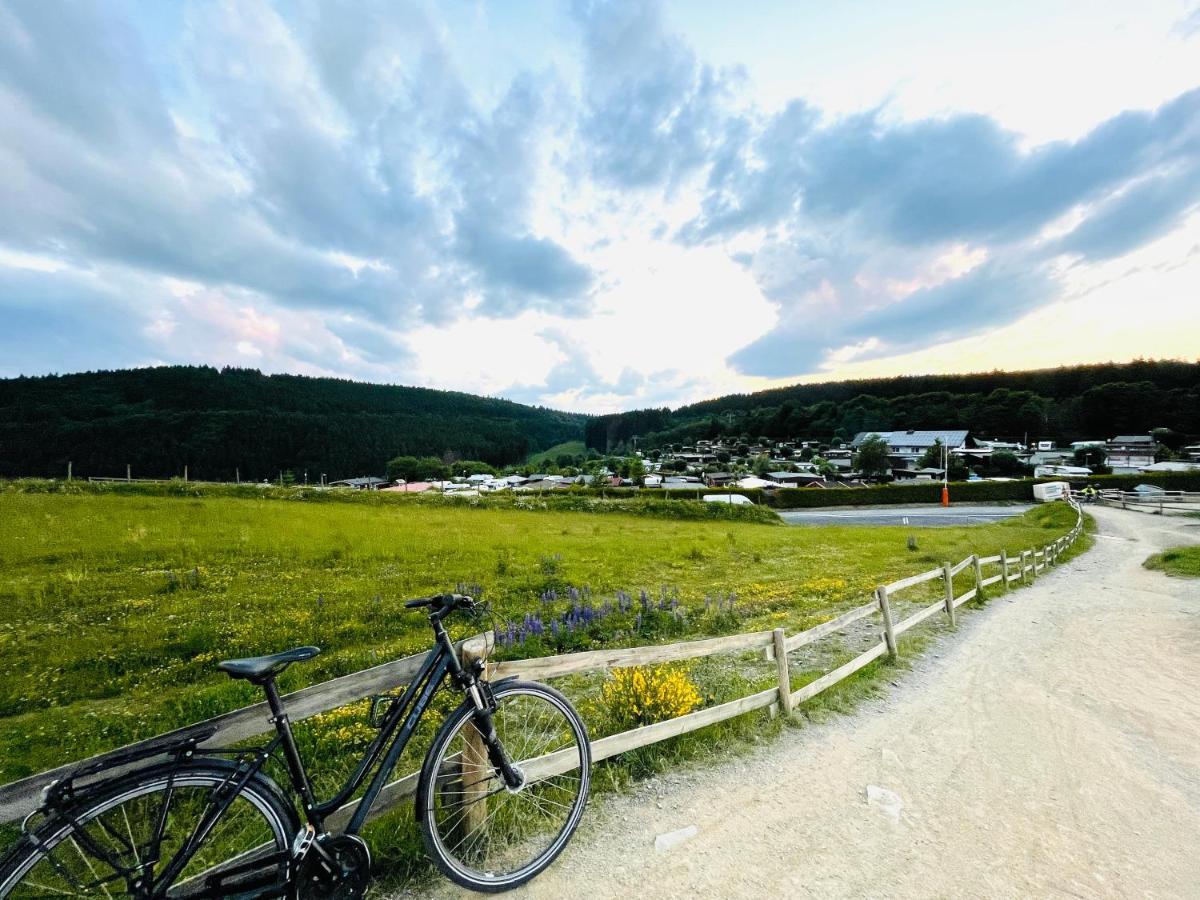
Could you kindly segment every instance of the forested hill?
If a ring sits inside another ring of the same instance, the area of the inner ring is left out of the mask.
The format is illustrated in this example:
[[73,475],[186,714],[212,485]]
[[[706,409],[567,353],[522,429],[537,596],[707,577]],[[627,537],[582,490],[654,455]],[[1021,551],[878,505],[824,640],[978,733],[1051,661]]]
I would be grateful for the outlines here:
[[649,409],[592,418],[586,426],[586,445],[603,452],[627,443],[636,435],[642,447],[714,437],[724,434],[774,438],[847,439],[862,430],[964,428],[984,437],[1072,440],[1109,437],[1164,427],[1195,436],[1200,435],[1200,364],[1174,361],[1136,361],[1131,363],[1065,367],[1032,371],[950,375],[930,375],[798,385],[749,394],[735,394],[671,410]]
[[447,453],[500,465],[523,461],[530,452],[582,437],[586,416],[455,392],[289,375],[264,375],[256,370],[177,366],[57,376],[0,379],[0,476],[64,474],[70,460],[76,475],[124,475],[128,463],[137,477],[177,476],[188,466],[190,478],[220,480],[273,478],[288,470],[316,481],[323,472],[331,479],[384,472],[385,462],[396,455],[441,456]]

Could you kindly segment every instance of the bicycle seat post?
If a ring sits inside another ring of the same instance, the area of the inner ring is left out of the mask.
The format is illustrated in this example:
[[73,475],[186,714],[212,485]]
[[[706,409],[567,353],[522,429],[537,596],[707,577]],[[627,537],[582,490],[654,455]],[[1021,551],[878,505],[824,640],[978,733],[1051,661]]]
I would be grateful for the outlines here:
[[284,707],[273,676],[268,676],[260,682],[264,690],[271,713],[270,721],[275,727],[282,745],[289,773],[293,786],[302,799],[306,816],[318,831],[323,830],[323,824],[317,811],[312,786],[299,753],[286,711]]

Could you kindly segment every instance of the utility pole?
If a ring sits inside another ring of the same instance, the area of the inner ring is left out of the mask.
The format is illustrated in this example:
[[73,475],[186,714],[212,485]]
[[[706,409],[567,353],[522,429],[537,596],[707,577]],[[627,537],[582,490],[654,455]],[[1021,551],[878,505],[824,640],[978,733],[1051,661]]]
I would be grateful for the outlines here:
[[188,467],[185,463],[183,474],[183,479],[186,484],[188,481]]
[[235,480],[237,484],[240,484],[240,468],[235,466]]
[[131,481],[131,465],[127,463],[127,475],[126,480],[127,482]]
[[73,464],[69,460],[68,464],[67,479],[69,481],[73,480],[73,474],[72,470]]

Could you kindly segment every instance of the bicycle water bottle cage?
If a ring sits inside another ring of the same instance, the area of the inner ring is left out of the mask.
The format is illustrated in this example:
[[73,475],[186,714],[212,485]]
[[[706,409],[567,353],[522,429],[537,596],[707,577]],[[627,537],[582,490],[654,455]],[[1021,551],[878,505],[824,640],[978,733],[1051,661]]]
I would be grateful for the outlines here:
[[383,694],[379,695],[371,695],[368,716],[368,723],[370,727],[378,729],[382,727],[393,705],[404,698],[393,694]]
[[101,778],[82,784],[78,782],[100,773],[110,772],[114,777],[121,774],[122,769],[132,763],[158,756],[168,756],[176,762],[191,756],[200,744],[212,737],[217,731],[217,726],[205,726],[172,738],[131,747],[126,750],[107,754],[70,772],[46,786],[43,791],[42,808],[59,808],[72,804],[95,788],[104,785],[109,779]]

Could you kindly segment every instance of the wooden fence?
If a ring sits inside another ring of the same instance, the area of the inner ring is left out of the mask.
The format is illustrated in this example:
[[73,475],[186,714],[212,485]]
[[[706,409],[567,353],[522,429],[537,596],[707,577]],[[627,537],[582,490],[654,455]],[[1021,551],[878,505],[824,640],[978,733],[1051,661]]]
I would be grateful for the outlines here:
[[1158,514],[1173,513],[1200,513],[1200,492],[1168,491],[1157,491],[1142,493],[1136,491],[1102,490],[1099,494],[1100,501],[1106,505]]
[[[594,762],[768,707],[787,715],[796,707],[885,655],[897,656],[897,637],[931,617],[944,612],[953,626],[957,609],[989,586],[1029,580],[1053,564],[1083,531],[1082,513],[1076,505],[1077,521],[1068,533],[1043,547],[983,557],[977,555],[877,587],[872,600],[808,630],[788,636],[782,628],[664,645],[591,651],[495,663],[489,667],[490,677],[547,678],[630,666],[656,664],[735,652],[760,651],[777,665],[778,685],[750,695],[676,718],[593,740],[591,749]],[[228,745],[271,732],[266,702],[260,702],[132,745],[0,786],[0,822],[15,821],[37,808],[43,788],[81,765],[162,742],[181,738],[205,727],[218,729],[207,744]],[[283,699],[293,720],[325,712],[405,684],[417,673],[425,654],[396,660],[293,692]],[[787,655],[877,613],[882,617],[880,639],[864,652],[794,691]],[[900,592],[940,579],[944,597],[895,623],[892,602]],[[415,792],[418,773],[411,773],[386,786],[371,813],[374,818]],[[460,644],[465,656],[485,656],[491,646],[491,634],[473,636]],[[358,801],[350,802],[331,817],[331,828],[346,823]],[[970,569],[972,586],[956,596],[954,577]],[[998,568],[997,573],[985,576],[984,569]]]

